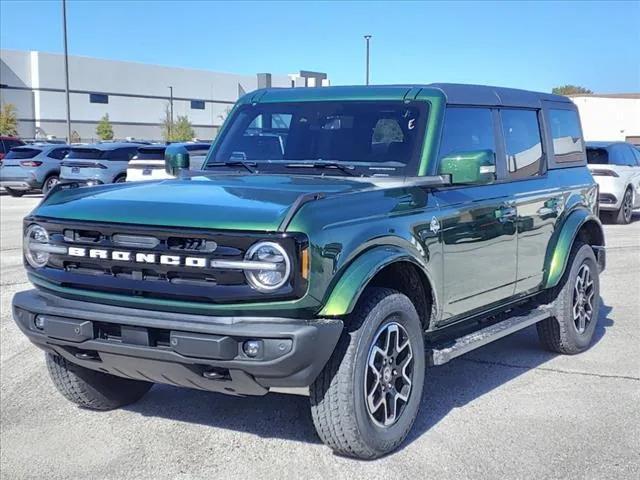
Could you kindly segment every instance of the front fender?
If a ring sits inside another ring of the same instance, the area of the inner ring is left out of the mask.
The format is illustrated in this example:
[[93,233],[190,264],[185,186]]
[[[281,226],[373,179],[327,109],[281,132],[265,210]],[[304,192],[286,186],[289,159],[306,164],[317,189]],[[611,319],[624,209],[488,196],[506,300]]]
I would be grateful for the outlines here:
[[347,268],[333,288],[323,308],[318,315],[323,316],[339,316],[351,313],[363,291],[373,277],[385,267],[397,261],[410,261],[418,266],[418,263],[409,252],[396,246],[377,246],[366,251],[356,258]]
[[600,231],[602,238],[604,238],[602,225],[598,217],[588,210],[584,208],[579,208],[570,213],[561,225],[552,238],[547,251],[545,263],[545,278],[543,282],[543,288],[550,288],[556,286],[559,282],[566,268],[571,249],[575,239],[582,227],[589,222],[594,222]]

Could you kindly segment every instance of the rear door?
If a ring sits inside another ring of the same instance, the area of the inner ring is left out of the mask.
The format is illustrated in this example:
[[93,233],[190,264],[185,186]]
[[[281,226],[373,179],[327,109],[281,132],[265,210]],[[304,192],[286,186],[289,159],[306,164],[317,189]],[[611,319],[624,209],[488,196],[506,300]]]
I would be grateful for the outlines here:
[[516,294],[525,293],[538,287],[543,280],[546,254],[549,243],[555,227],[556,221],[564,206],[563,191],[554,171],[548,171],[547,166],[548,144],[543,141],[544,137],[543,132],[544,118],[541,109],[503,108],[500,111],[501,129],[507,161],[508,191],[515,200],[518,213],[517,227],[518,253]]
[[440,227],[442,231],[444,263],[444,281],[443,322],[454,321],[457,316],[498,303],[512,296],[515,289],[517,252],[516,224],[517,214],[515,206],[500,180],[504,175],[504,154],[497,140],[498,126],[497,111],[489,108],[467,107],[449,107],[445,115],[445,120],[439,158],[490,151],[494,160],[493,170],[498,172],[496,181],[484,184],[470,185],[455,185],[436,190],[434,194],[441,209]]

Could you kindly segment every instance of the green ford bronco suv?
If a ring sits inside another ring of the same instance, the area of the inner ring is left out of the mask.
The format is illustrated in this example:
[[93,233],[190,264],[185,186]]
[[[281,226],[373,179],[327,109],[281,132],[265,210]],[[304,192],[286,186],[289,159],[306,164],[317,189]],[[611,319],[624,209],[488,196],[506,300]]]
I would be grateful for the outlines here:
[[12,310],[19,328],[44,352],[51,378],[64,397],[89,409],[108,410],[139,400],[155,382],[235,395],[263,395],[273,389],[308,388],[313,421],[322,440],[335,451],[354,457],[374,458],[394,450],[406,437],[419,411],[427,369],[535,323],[542,345],[553,352],[573,355],[589,347],[599,315],[599,273],[605,266],[604,234],[597,214],[598,188],[587,168],[579,118],[574,105],[565,97],[494,87],[436,84],[421,86],[342,87],[258,90],[243,97],[232,111],[211,148],[202,171],[189,171],[189,154],[180,146],[166,148],[166,169],[178,179],[87,187],[77,183],[59,184],[24,221],[24,263],[35,289],[16,294]]

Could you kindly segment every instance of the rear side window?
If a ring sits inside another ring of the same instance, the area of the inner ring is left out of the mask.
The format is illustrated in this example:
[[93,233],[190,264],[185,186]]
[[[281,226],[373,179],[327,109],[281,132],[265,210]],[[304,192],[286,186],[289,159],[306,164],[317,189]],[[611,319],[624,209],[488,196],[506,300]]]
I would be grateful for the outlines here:
[[569,162],[582,161],[582,154],[584,147],[579,121],[578,113],[574,110],[556,109],[549,109],[548,116],[553,142],[554,153],[556,162]]
[[458,154],[473,153],[481,151],[490,151],[493,156],[495,165],[495,138],[493,124],[492,113],[490,109],[480,108],[464,108],[452,107],[447,109],[444,124],[439,156],[441,158]]
[[47,156],[54,159],[61,160],[66,156],[69,151],[69,149],[65,148],[58,148],[60,149],[55,149],[51,150]]
[[541,136],[537,112],[533,110],[501,109],[501,115],[509,175],[513,179],[520,179],[537,176],[541,174],[543,155]]
[[5,159],[28,159],[33,158],[42,151],[38,149],[28,148],[16,148],[9,151],[5,157]]

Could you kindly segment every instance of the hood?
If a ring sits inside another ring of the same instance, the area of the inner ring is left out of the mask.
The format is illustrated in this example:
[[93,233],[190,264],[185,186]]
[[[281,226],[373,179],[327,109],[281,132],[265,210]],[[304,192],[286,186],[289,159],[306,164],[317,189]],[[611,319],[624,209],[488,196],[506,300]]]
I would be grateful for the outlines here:
[[359,179],[344,177],[333,177],[274,175],[220,175],[215,176],[196,176],[184,179],[155,182],[137,182],[90,187],[57,190],[46,198],[34,211],[33,215],[64,220],[91,221],[130,224],[259,231],[276,231],[298,197],[319,191],[328,195],[368,189],[374,186],[369,179]]

